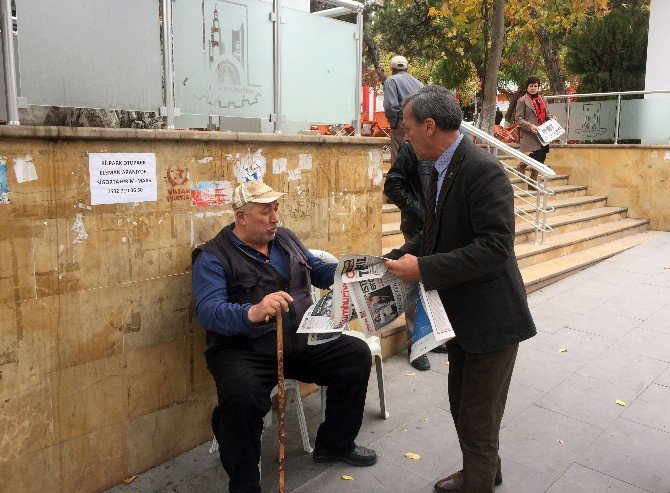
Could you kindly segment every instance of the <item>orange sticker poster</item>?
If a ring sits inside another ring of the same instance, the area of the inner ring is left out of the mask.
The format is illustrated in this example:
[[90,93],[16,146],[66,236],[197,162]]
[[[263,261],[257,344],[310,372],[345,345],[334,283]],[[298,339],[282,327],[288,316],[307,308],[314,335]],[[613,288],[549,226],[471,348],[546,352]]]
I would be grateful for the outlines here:
[[222,205],[229,204],[232,200],[233,187],[230,181],[206,181],[204,182],[198,182],[196,186],[191,186],[190,190],[191,194],[192,206],[203,206]]

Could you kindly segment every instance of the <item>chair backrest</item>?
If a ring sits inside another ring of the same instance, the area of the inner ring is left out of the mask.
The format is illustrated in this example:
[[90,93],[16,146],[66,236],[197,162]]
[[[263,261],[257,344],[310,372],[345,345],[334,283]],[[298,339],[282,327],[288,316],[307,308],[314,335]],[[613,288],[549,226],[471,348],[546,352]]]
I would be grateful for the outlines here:
[[[326,251],[314,249],[310,249],[310,253],[321,260],[327,263],[337,263],[338,259],[330,253]],[[314,303],[320,299],[320,289],[314,286],[311,286],[311,292],[312,302]]]

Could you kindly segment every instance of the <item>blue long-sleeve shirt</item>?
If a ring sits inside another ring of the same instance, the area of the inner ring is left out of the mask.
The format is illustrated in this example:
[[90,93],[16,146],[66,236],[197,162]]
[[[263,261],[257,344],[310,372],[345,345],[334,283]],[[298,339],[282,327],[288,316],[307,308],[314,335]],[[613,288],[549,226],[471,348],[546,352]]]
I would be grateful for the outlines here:
[[[252,305],[251,303],[240,304],[228,302],[228,298],[226,277],[223,265],[215,255],[208,252],[202,252],[197,258],[193,266],[192,275],[192,281],[195,304],[195,315],[200,324],[207,330],[228,336],[251,333],[255,324],[248,319],[248,312]],[[276,271],[282,281],[288,282],[289,272],[289,258],[287,253],[280,247],[279,243],[272,241],[270,245],[270,254],[269,258],[260,252],[246,245],[232,233],[231,237],[236,245],[252,256],[270,264]],[[311,254],[304,246],[300,244],[311,268],[311,281],[314,286],[325,289],[333,284],[335,271],[337,264],[324,262]]]

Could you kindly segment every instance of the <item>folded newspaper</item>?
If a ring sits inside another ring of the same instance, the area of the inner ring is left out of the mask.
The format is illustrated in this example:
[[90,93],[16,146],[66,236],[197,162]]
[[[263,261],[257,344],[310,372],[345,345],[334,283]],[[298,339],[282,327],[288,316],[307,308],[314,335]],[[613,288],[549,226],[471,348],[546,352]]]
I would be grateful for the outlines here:
[[453,331],[437,291],[426,291],[421,283],[403,281],[389,272],[385,266],[383,257],[369,255],[347,254],[340,257],[335,274],[335,282],[333,290],[310,307],[301,322],[297,333],[308,333],[308,344],[320,344],[337,338],[345,328],[348,321],[359,318],[365,337],[371,336],[397,318],[415,301],[422,300],[417,305],[417,314],[421,320],[419,330],[416,319],[414,333],[411,343],[410,360],[419,357],[454,335]]
[[565,132],[561,125],[555,120],[549,119],[544,124],[537,126],[537,135],[539,140],[542,145],[546,145],[552,142],[562,136]]

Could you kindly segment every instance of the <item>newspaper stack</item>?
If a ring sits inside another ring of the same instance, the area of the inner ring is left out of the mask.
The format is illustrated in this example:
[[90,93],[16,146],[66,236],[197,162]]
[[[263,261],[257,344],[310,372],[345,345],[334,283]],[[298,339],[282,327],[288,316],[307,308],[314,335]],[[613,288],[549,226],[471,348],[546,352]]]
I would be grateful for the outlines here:
[[310,307],[301,322],[297,333],[308,333],[308,343],[312,345],[324,343],[339,337],[349,321],[359,318],[365,337],[373,336],[378,331],[400,316],[412,303],[417,302],[415,324],[410,351],[410,362],[454,336],[451,326],[437,291],[426,291],[422,283],[402,281],[389,272],[385,266],[383,257],[354,254],[348,254],[340,257],[335,274],[335,282],[333,290]]

